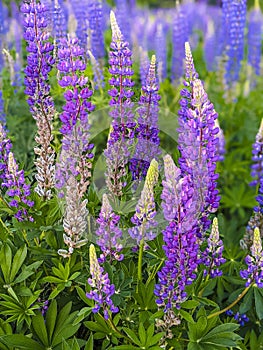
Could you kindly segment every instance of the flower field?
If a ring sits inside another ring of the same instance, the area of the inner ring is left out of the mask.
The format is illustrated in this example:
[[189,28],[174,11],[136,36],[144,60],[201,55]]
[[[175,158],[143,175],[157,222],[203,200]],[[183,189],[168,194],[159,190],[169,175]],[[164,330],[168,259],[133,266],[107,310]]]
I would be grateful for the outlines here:
[[133,350],[137,349],[162,350],[257,350],[263,348],[263,87],[262,73],[263,7],[260,0],[182,1],[142,4],[133,0],[40,0],[8,1],[0,0],[0,310],[0,350]]

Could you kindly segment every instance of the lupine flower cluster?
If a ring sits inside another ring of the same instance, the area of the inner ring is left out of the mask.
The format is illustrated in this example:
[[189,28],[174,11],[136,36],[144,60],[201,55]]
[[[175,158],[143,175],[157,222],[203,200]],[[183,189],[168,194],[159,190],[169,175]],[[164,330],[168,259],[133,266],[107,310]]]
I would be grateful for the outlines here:
[[262,36],[263,20],[263,16],[260,9],[259,2],[260,1],[256,1],[256,4],[254,9],[249,13],[248,28],[248,35],[247,39],[248,49],[248,64],[253,68],[256,75],[260,75],[261,52],[262,46]]
[[34,202],[29,199],[30,193],[30,185],[26,184],[23,170],[19,170],[16,161],[12,152],[11,151],[12,146],[11,142],[9,138],[7,138],[6,132],[0,123],[0,173],[1,187],[7,189],[5,195],[9,206],[13,208],[15,211],[14,217],[19,221],[29,220],[33,222],[33,218],[28,214],[28,208],[33,207]]
[[211,233],[208,239],[207,240],[207,246],[205,250],[201,254],[201,262],[208,268],[204,270],[204,275],[210,275],[211,278],[217,277],[222,275],[222,272],[223,271],[219,270],[219,266],[223,264],[223,263],[227,260],[222,257],[222,255],[224,248],[223,242],[220,238],[219,235],[218,222],[217,218],[214,218],[213,221],[212,226]]
[[244,237],[240,242],[241,246],[246,249],[252,245],[253,239],[254,230],[257,226],[262,232],[263,224],[263,164],[263,121],[262,119],[260,127],[256,136],[256,140],[252,147],[252,159],[253,163],[251,166],[251,176],[254,180],[249,184],[258,188],[258,193],[256,197],[258,204],[254,207],[254,211],[248,223]]
[[150,164],[146,177],[144,186],[142,191],[141,196],[135,209],[135,213],[131,220],[135,226],[128,230],[131,237],[136,240],[138,245],[143,241],[151,240],[155,238],[156,234],[154,230],[158,223],[154,219],[156,212],[154,196],[154,187],[157,182],[158,178],[158,165],[157,160],[153,159]]
[[96,60],[100,60],[101,61],[104,57],[105,50],[104,47],[104,41],[103,24],[102,9],[102,5],[101,1],[97,0],[93,0],[88,2],[88,13],[87,11],[88,17],[88,24],[90,32],[90,41],[91,41],[90,45],[92,53]]
[[160,141],[158,135],[159,132],[158,127],[158,113],[159,109],[158,106],[160,98],[158,91],[159,87],[157,82],[155,70],[156,70],[156,60],[155,55],[153,55],[151,61],[149,69],[145,83],[142,84],[142,94],[139,101],[138,115],[139,113],[138,124],[135,130],[135,135],[138,141],[135,146],[135,150],[130,161],[130,170],[132,173],[133,180],[145,178],[149,166],[152,159],[157,157],[160,153],[159,146]]
[[63,223],[63,227],[65,232],[63,235],[64,242],[68,247],[68,251],[64,249],[59,249],[58,254],[64,257],[69,257],[73,252],[75,248],[78,248],[87,243],[87,239],[83,239],[84,234],[86,230],[87,222],[87,218],[88,212],[86,207],[87,199],[82,201],[81,196],[78,189],[78,183],[75,177],[71,175],[67,182],[66,187],[66,197],[65,195],[66,203],[66,210],[64,216]]
[[124,177],[126,174],[125,166],[128,161],[129,152],[126,137],[131,140],[133,137],[133,130],[136,124],[133,119],[134,116],[132,110],[133,105],[131,99],[134,93],[131,88],[132,88],[134,84],[131,79],[133,72],[131,68],[132,64],[131,56],[132,54],[128,46],[128,42],[124,41],[122,34],[116,20],[114,13],[111,11],[110,17],[111,21],[112,35],[111,50],[109,54],[109,62],[110,66],[109,71],[112,76],[109,82],[112,87],[108,92],[111,97],[110,103],[111,109],[110,115],[112,118],[112,126],[107,144],[107,148],[104,153],[106,158],[107,170],[105,175],[108,189],[113,195],[120,196],[122,195],[122,189],[125,185]]
[[249,319],[246,314],[242,314],[238,312],[234,314],[235,313],[231,310],[227,310],[229,311],[226,311],[226,315],[230,316],[234,316],[233,317],[240,325],[242,328],[245,324],[245,323],[249,322]]
[[92,243],[89,250],[90,254],[90,268],[91,278],[88,279],[88,282],[92,289],[90,292],[86,293],[87,298],[91,299],[95,301],[95,305],[92,312],[97,313],[101,308],[103,309],[104,317],[107,320],[109,317],[109,310],[114,313],[118,312],[120,310],[116,307],[115,307],[110,297],[115,293],[115,288],[113,284],[110,284],[110,279],[109,281],[108,273],[104,273],[104,269],[99,264],[96,253],[95,247]]
[[54,186],[54,165],[55,153],[51,145],[53,139],[52,130],[53,129],[52,122],[54,114],[54,103],[49,94],[50,90],[50,86],[48,83],[48,74],[51,70],[55,62],[52,54],[53,46],[48,40],[51,35],[47,31],[47,24],[46,15],[47,9],[44,5],[32,0],[29,4],[25,3],[21,6],[21,10],[24,14],[24,25],[25,29],[24,33],[24,37],[28,44],[27,49],[29,53],[27,57],[27,66],[25,70],[25,92],[29,97],[27,101],[34,119],[36,120],[37,128],[37,134],[35,138],[38,146],[33,149],[37,157],[35,164],[37,171],[36,179],[38,184],[35,190],[38,194],[46,199],[50,199],[52,195],[51,190]]
[[119,261],[123,259],[123,254],[119,254],[122,249],[122,245],[118,242],[122,236],[122,230],[118,226],[120,220],[120,216],[115,214],[113,211],[108,198],[106,194],[103,194],[102,205],[99,217],[97,220],[99,227],[96,231],[98,238],[96,242],[100,247],[102,251],[102,256],[101,254],[99,262],[105,262],[107,255],[111,259],[113,258]]
[[246,13],[247,1],[245,0],[234,1],[230,0],[223,0],[222,5],[223,14],[224,18],[223,23],[225,26],[226,34],[225,51],[228,58],[227,60],[225,69],[226,69],[225,77],[226,81],[226,87],[230,88],[233,87],[233,84],[238,81],[241,66],[241,62],[244,56],[244,48],[245,40],[244,42],[245,33],[246,17]]
[[181,6],[177,0],[176,5],[175,13],[173,19],[173,34],[172,42],[173,40],[172,67],[172,71],[171,75],[172,81],[178,81],[183,75],[183,67],[184,47],[184,43],[188,41],[189,39],[188,35],[189,31],[187,18],[183,8]]
[[247,265],[247,269],[240,271],[240,276],[247,281],[245,282],[246,287],[247,287],[253,283],[255,283],[258,288],[262,288],[263,286],[263,255],[261,238],[259,229],[256,227],[254,231],[253,243],[250,249],[251,253],[251,255],[247,255],[245,259],[245,261]]
[[62,149],[59,161],[56,165],[56,186],[60,192],[60,196],[63,196],[63,189],[66,185],[68,180],[71,176],[78,177],[79,175],[78,188],[81,197],[85,192],[89,183],[91,163],[93,156],[91,152],[93,145],[89,143],[89,126],[88,113],[94,110],[94,105],[89,101],[93,91],[88,87],[88,78],[83,75],[87,65],[83,59],[84,50],[78,45],[78,41],[76,38],[67,40],[61,40],[58,52],[58,57],[59,61],[57,66],[60,76],[58,83],[61,87],[66,89],[64,96],[66,103],[60,116],[62,126],[60,130],[63,136],[62,143]]
[[213,105],[209,100],[205,91],[202,83],[199,79],[194,67],[193,60],[189,44],[186,42],[186,74],[185,87],[181,92],[182,99],[180,100],[179,121],[179,138],[178,136],[179,144],[178,148],[181,154],[179,161],[180,166],[183,173],[191,175],[194,186],[196,188],[201,216],[200,221],[200,227],[203,232],[210,226],[209,213],[216,211],[219,205],[220,198],[218,194],[217,185],[216,181],[219,175],[215,173],[216,163],[219,159],[218,152],[218,135],[219,129],[215,123],[218,116],[214,109]]
[[179,309],[181,304],[187,297],[185,290],[186,286],[191,284],[196,277],[197,258],[199,247],[196,234],[197,230],[197,217],[195,214],[197,207],[196,195],[191,182],[191,177],[188,175],[182,177],[181,170],[177,168],[170,155],[164,156],[165,180],[163,180],[162,205],[165,219],[170,223],[163,232],[163,237],[165,244],[163,247],[167,258],[162,269],[158,273],[159,282],[155,287],[156,302],[159,307],[163,307],[166,312],[173,309],[174,307]]
[[59,47],[60,45],[60,40],[62,39],[66,39],[67,35],[67,28],[65,15],[63,10],[64,10],[59,1],[57,0],[55,0],[53,6],[53,36],[56,41],[56,43]]

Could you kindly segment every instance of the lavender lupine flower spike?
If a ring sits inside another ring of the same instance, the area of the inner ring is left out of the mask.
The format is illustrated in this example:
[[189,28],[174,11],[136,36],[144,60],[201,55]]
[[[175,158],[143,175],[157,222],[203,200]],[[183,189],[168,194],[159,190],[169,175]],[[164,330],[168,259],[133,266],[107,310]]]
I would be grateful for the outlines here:
[[99,227],[96,231],[96,235],[99,236],[97,243],[100,247],[103,253],[100,258],[101,262],[105,261],[106,257],[109,256],[111,260],[113,258],[119,261],[123,259],[123,254],[118,254],[122,249],[122,245],[118,241],[122,235],[122,230],[118,226],[119,221],[121,216],[115,214],[113,211],[106,194],[103,194],[102,205],[99,217],[97,220]]
[[126,175],[126,171],[125,167],[128,161],[129,152],[127,143],[131,144],[134,131],[133,130],[136,124],[134,121],[134,116],[132,110],[133,105],[131,99],[133,92],[131,89],[134,84],[131,79],[133,72],[131,68],[132,64],[131,56],[132,54],[128,46],[128,42],[125,42],[116,20],[114,13],[111,11],[110,17],[112,32],[112,37],[111,50],[109,54],[109,62],[110,66],[109,71],[112,75],[112,76],[109,82],[112,87],[108,92],[111,97],[110,104],[111,108],[110,115],[112,118],[112,130],[107,144],[107,148],[104,153],[105,154],[107,167],[106,174],[106,180],[107,186],[112,195],[118,196],[122,196],[122,189],[125,185],[124,176]]
[[18,221],[22,221],[27,220],[33,221],[32,217],[28,215],[27,209],[33,206],[34,202],[29,199],[30,193],[30,186],[26,184],[23,170],[18,170],[18,166],[11,150],[12,146],[10,139],[8,139],[5,131],[2,125],[0,123],[0,177],[1,187],[7,189],[5,196],[10,207],[14,208],[15,212],[14,216]]
[[156,302],[159,307],[163,307],[166,314],[165,319],[166,325],[169,329],[169,322],[176,321],[175,315],[172,309],[175,307],[179,309],[182,302],[186,299],[187,295],[185,291],[186,286],[192,283],[196,276],[195,272],[198,264],[198,254],[199,248],[196,235],[197,229],[197,219],[198,205],[196,193],[192,183],[190,175],[183,176],[179,168],[177,168],[170,155],[164,156],[165,180],[163,180],[162,205],[165,219],[170,222],[163,232],[163,237],[165,244],[163,247],[167,258],[163,267],[158,273],[159,282],[155,287]]
[[158,180],[158,165],[157,160],[153,159],[147,172],[144,186],[138,203],[135,209],[135,213],[131,220],[131,222],[136,225],[128,230],[131,237],[136,240],[139,245],[142,240],[150,240],[154,239],[156,234],[152,231],[158,224],[154,219],[156,212],[154,197],[154,187]]
[[89,250],[90,256],[90,268],[91,278],[88,279],[88,282],[92,289],[90,292],[86,293],[87,298],[95,301],[95,306],[92,311],[97,314],[101,308],[103,309],[104,317],[107,320],[109,317],[109,310],[114,313],[116,313],[120,310],[116,307],[115,307],[110,297],[115,294],[115,288],[113,284],[110,284],[110,279],[109,281],[108,273],[104,273],[104,269],[100,266],[96,254],[95,247],[92,243]]
[[138,141],[135,146],[135,150],[130,161],[130,168],[133,180],[140,180],[145,178],[148,168],[152,159],[158,157],[160,153],[159,147],[160,141],[159,137],[158,120],[159,104],[160,96],[158,93],[159,87],[156,76],[156,59],[155,55],[152,55],[151,61],[147,76],[145,81],[142,85],[142,93],[139,102],[140,108],[138,108],[138,112],[139,116],[138,121],[138,125],[136,130],[136,134]]
[[62,122],[61,133],[63,134],[62,145],[62,149],[59,160],[56,165],[56,186],[60,191],[59,195],[63,196],[63,189],[71,175],[80,177],[78,183],[78,187],[81,197],[85,192],[89,183],[91,163],[93,156],[91,152],[93,145],[89,143],[89,123],[88,114],[95,108],[90,101],[92,93],[88,85],[88,78],[82,75],[86,68],[86,64],[83,57],[84,51],[78,44],[78,39],[70,39],[68,40],[61,40],[58,52],[58,57],[59,61],[57,67],[60,74],[59,85],[63,88],[67,89],[64,95],[66,103],[60,116]]
[[207,268],[204,272],[205,275],[209,275],[213,278],[222,275],[222,271],[219,270],[219,266],[223,264],[223,263],[227,260],[222,257],[222,253],[224,248],[222,240],[220,240],[219,235],[218,222],[217,218],[213,219],[211,234],[207,240],[208,245],[204,252],[201,253],[201,261]]
[[37,185],[35,190],[38,194],[46,199],[50,199],[52,195],[51,190],[54,186],[54,165],[55,153],[51,145],[53,139],[52,130],[52,121],[55,113],[53,100],[49,94],[50,90],[50,86],[48,83],[48,73],[50,72],[55,61],[52,55],[53,46],[48,40],[50,35],[47,31],[46,9],[45,6],[39,3],[37,4],[35,0],[31,0],[29,4],[25,2],[21,7],[21,11],[25,14],[24,23],[25,30],[24,37],[28,44],[27,49],[29,53],[27,59],[28,64],[25,70],[25,93],[29,95],[28,102],[33,117],[36,121],[37,127],[37,134],[35,139],[38,146],[33,149],[37,157],[36,162],[37,176],[36,174]]
[[263,285],[263,255],[261,238],[259,229],[256,227],[254,231],[253,243],[250,250],[252,255],[248,255],[245,259],[245,261],[247,265],[248,266],[246,270],[244,270],[240,271],[240,275],[244,280],[245,278],[246,282],[245,286],[248,287],[251,283],[255,282],[256,286],[262,289]]
[[58,254],[64,257],[69,257],[73,252],[75,248],[78,248],[87,243],[87,239],[82,239],[86,229],[86,220],[88,212],[86,206],[87,201],[86,199],[82,201],[81,196],[78,189],[78,184],[76,178],[72,175],[67,182],[66,189],[66,210],[63,221],[63,227],[65,232],[63,236],[64,242],[68,247],[68,251],[63,249],[58,250]]

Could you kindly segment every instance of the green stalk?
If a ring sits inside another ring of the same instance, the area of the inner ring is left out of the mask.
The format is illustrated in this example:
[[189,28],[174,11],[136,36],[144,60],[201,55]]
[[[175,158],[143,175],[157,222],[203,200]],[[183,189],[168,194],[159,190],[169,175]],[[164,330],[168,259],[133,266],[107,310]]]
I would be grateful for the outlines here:
[[248,292],[252,285],[254,285],[255,284],[250,284],[249,286],[245,288],[243,292],[239,295],[237,299],[228,306],[225,308],[209,315],[208,314],[207,319],[209,319],[217,316],[227,311],[237,304],[246,294]]
[[144,244],[144,240],[143,238],[140,242],[139,250],[138,263],[138,277],[137,286],[137,290],[136,290],[138,294],[139,287],[139,284],[142,280],[142,268],[143,254]]

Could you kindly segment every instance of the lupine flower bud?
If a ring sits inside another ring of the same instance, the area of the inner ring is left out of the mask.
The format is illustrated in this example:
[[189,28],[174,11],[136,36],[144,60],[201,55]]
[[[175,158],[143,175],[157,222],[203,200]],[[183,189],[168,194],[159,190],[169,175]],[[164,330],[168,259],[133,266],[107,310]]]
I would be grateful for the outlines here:
[[263,285],[263,258],[262,245],[260,233],[259,229],[256,227],[254,231],[253,243],[250,249],[251,253],[251,255],[246,256],[245,261],[247,265],[248,266],[246,270],[244,270],[240,271],[240,276],[244,279],[246,280],[246,287],[248,287],[251,283],[255,282],[256,286],[262,289]]
[[138,245],[141,240],[150,240],[154,239],[156,234],[153,232],[153,228],[157,227],[157,223],[154,219],[156,213],[154,197],[154,187],[158,180],[158,165],[157,160],[153,159],[147,172],[144,186],[142,191],[141,196],[135,209],[135,214],[131,219],[132,223],[137,225],[129,229],[129,233],[132,238],[137,240]]
[[94,300],[95,306],[92,311],[97,314],[101,308],[103,309],[104,317],[107,320],[109,317],[109,310],[115,313],[120,310],[116,307],[115,307],[110,297],[115,293],[115,288],[113,284],[110,284],[110,279],[109,281],[108,273],[104,273],[104,269],[99,264],[96,253],[95,247],[92,243],[89,250],[90,256],[90,268],[91,278],[88,279],[88,282],[92,289],[90,292],[86,293],[87,298]]

